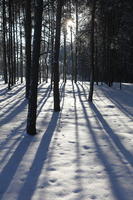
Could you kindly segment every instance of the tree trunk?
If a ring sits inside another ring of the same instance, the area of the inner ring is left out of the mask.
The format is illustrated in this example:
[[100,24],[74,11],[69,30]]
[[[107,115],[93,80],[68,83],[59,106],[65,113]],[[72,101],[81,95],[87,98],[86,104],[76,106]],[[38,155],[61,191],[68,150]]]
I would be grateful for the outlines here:
[[71,39],[71,57],[72,71],[72,84],[74,80],[74,58],[73,45],[73,33],[72,26],[70,27]]
[[37,133],[36,130],[36,123],[37,105],[37,92],[38,80],[39,62],[40,52],[41,36],[42,22],[43,4],[43,0],[36,0],[35,15],[35,23],[34,34],[33,49],[33,53],[31,69],[31,86],[29,96],[28,116],[27,119],[27,133],[31,135],[35,135]]
[[75,53],[75,65],[74,76],[75,84],[77,81],[77,76],[78,62],[78,20],[79,22],[78,17],[78,0],[76,0],[76,40]]
[[96,4],[96,0],[93,0],[92,10],[91,19],[92,17],[91,22],[91,68],[90,83],[90,88],[89,97],[89,101],[93,102],[92,101],[93,97],[94,83],[94,47],[95,45],[94,36],[95,20],[95,16]]
[[67,58],[66,45],[66,33],[67,35],[66,31],[67,32],[65,28],[64,33],[64,60],[63,73],[63,80],[66,84],[66,78],[67,64]]
[[54,110],[55,112],[59,112],[60,110],[60,102],[59,85],[59,57],[60,45],[60,41],[61,25],[62,6],[63,4],[62,0],[57,0],[57,6],[56,23],[56,27],[55,44],[54,61]]
[[23,70],[23,46],[22,37],[23,39],[22,34],[22,26],[21,15],[21,11],[19,14],[19,24],[20,32],[19,30],[20,38],[20,71],[21,83],[23,83],[23,75],[24,77]]
[[29,96],[30,84],[30,80],[31,64],[31,0],[29,0],[25,2],[26,10],[26,17],[25,28],[26,44],[26,98],[30,97]]
[[54,2],[51,1],[51,90],[53,86],[54,74],[53,69],[54,71],[54,41],[55,43],[54,37],[55,33],[54,28],[55,30],[55,25],[54,21],[55,17]]
[[8,82],[7,67],[7,63],[6,58],[7,60],[6,55],[6,17],[5,4],[5,0],[3,0],[2,4],[3,3],[2,7],[3,5],[3,65],[4,79],[6,85]]

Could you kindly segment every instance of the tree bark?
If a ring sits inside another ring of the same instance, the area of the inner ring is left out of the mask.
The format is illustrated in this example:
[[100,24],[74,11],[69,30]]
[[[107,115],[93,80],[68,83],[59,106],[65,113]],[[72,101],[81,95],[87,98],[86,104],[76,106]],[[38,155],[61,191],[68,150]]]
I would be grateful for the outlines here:
[[64,36],[64,60],[63,73],[63,80],[66,84],[66,77],[67,63],[67,57],[66,44],[66,37],[67,31],[64,27],[64,34],[63,32]]
[[26,11],[26,17],[25,28],[26,44],[26,98],[30,97],[29,96],[30,84],[30,80],[31,64],[31,0],[27,0],[25,3]]
[[76,8],[76,40],[75,53],[75,65],[74,76],[75,84],[77,81],[77,76],[78,62],[78,20],[79,22],[78,15],[78,0],[76,0],[76,6],[75,4]]
[[91,23],[91,67],[90,82],[90,88],[89,97],[89,101],[93,102],[92,101],[93,97],[94,83],[94,51],[95,41],[94,36],[95,20],[95,16],[96,4],[96,0],[93,0],[92,8],[92,12],[91,16],[92,14],[91,18],[92,16]]
[[56,27],[55,44],[54,61],[54,110],[55,112],[59,112],[60,110],[60,102],[59,85],[59,57],[60,45],[60,41],[61,25],[61,16],[63,3],[62,0],[57,0],[57,6],[56,23]]
[[8,82],[7,67],[7,63],[6,58],[7,60],[6,56],[7,58],[6,51],[6,17],[5,4],[5,0],[3,0],[2,4],[3,10],[3,14],[2,12],[3,16],[3,65],[4,79],[6,85]]
[[35,135],[37,133],[36,130],[37,105],[37,93],[38,81],[39,63],[40,52],[41,36],[42,22],[43,4],[43,0],[36,0],[35,15],[35,25],[34,32],[33,49],[33,53],[31,71],[31,85],[29,97],[28,115],[27,120],[27,133],[31,135]]

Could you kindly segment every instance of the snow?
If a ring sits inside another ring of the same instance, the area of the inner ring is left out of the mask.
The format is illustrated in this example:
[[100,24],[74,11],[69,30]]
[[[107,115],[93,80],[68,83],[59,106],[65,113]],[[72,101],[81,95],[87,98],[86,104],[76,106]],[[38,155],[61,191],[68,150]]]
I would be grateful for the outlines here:
[[119,84],[116,84],[111,88],[104,84],[95,87],[93,103],[88,103],[87,96],[88,98],[89,83],[85,82],[83,83],[79,82],[72,85],[71,81],[67,81],[67,84],[60,82],[61,102],[61,113],[53,113],[53,95],[50,89],[50,83],[40,84],[38,91],[38,105],[37,124],[38,134],[35,136],[30,136],[26,134],[27,103],[25,99],[25,89],[24,84],[17,84],[12,90],[8,91],[2,81],[0,83],[0,133],[0,199],[5,200],[98,200],[133,200],[133,84],[122,84],[122,90],[119,89]]

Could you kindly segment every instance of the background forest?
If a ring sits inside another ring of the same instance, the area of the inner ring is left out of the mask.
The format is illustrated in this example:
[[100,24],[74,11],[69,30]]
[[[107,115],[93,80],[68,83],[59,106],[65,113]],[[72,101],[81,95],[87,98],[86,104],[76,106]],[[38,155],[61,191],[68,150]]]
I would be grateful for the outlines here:
[[0,60],[0,72],[6,84],[8,84],[8,89],[11,89],[17,82],[20,78],[22,84],[25,79],[26,81],[26,97],[29,101],[27,130],[31,135],[36,133],[35,125],[37,104],[37,90],[38,84],[51,78],[51,88],[54,87],[54,111],[60,111],[59,81],[62,77],[65,83],[69,79],[76,83],[78,79],[83,81],[87,80],[90,81],[90,87],[89,100],[92,101],[93,89],[94,82],[104,82],[111,86],[112,86],[113,82],[120,82],[120,88],[121,86],[121,82],[133,82],[133,17],[132,19],[133,2],[130,0],[125,1],[121,0],[86,0],[82,1],[78,0],[56,0],[30,0],[26,1],[22,0],[0,0],[0,24],[1,29],[0,33],[1,37]]
[[0,200],[133,200],[133,0],[0,0],[0,134]]

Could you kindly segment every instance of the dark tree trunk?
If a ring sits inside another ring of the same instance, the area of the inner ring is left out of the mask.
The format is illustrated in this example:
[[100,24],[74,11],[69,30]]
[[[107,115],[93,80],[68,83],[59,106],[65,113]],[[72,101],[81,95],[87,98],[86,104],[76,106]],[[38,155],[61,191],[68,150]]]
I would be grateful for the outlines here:
[[16,25],[15,30],[16,28],[15,32],[16,30],[16,70],[17,82],[19,79],[19,45],[18,32],[18,26],[17,15],[16,18]]
[[60,41],[61,25],[61,19],[62,7],[63,3],[62,1],[64,0],[57,0],[57,6],[56,23],[56,27],[55,44],[54,61],[54,111],[56,112],[60,111],[60,102],[59,85],[59,57],[60,45]]
[[67,58],[66,45],[66,28],[64,31],[64,60],[63,73],[63,80],[66,84],[66,78],[67,64]]
[[37,92],[38,80],[39,62],[40,52],[41,36],[42,22],[43,4],[43,0],[36,0],[35,15],[35,23],[34,34],[33,49],[33,53],[31,69],[31,86],[29,96],[29,105],[28,109],[27,126],[27,133],[31,135],[35,135],[36,133],[36,123],[37,105]]
[[30,80],[31,64],[31,0],[27,0],[25,3],[26,9],[26,17],[25,28],[26,44],[26,98],[30,97],[29,96],[30,84]]
[[8,82],[7,68],[6,53],[6,17],[5,4],[5,0],[3,0],[3,6],[2,4],[3,8],[3,64],[4,78],[5,84],[9,83]]
[[71,57],[72,71],[72,84],[74,80],[74,58],[73,45],[73,32],[72,27],[70,27],[71,37]]
[[54,41],[55,30],[54,32],[55,27],[54,18],[55,20],[55,15],[54,2],[51,1],[51,90],[53,86],[54,74],[53,75],[54,71],[53,73],[54,67],[54,45],[55,39]]
[[13,66],[12,57],[12,17],[11,13],[12,15],[11,5],[11,1],[9,1],[8,4],[8,9],[9,21],[9,25],[8,40],[8,69],[9,75],[8,88],[10,91],[12,84],[13,86],[12,71],[12,64]]
[[75,65],[74,76],[75,84],[77,81],[77,76],[78,62],[78,20],[79,22],[78,15],[78,0],[76,0],[76,40],[75,53]]
[[21,83],[23,83],[23,78],[24,74],[23,73],[23,46],[22,37],[23,39],[22,34],[23,34],[22,31],[22,24],[21,17],[21,13],[20,11],[19,19],[20,33],[19,32],[20,36],[20,71]]
[[15,24],[15,4],[12,4],[13,9],[12,16],[12,20],[13,28],[12,26],[13,34],[13,50],[12,48],[13,52],[13,84],[16,84],[16,39]]
[[94,48],[95,44],[93,43],[95,43],[94,39],[94,35],[95,21],[95,16],[96,4],[96,0],[94,0],[92,6],[92,12],[91,16],[92,14],[91,25],[91,67],[90,82],[90,88],[89,97],[89,101],[93,102],[92,101],[93,97],[94,83]]

